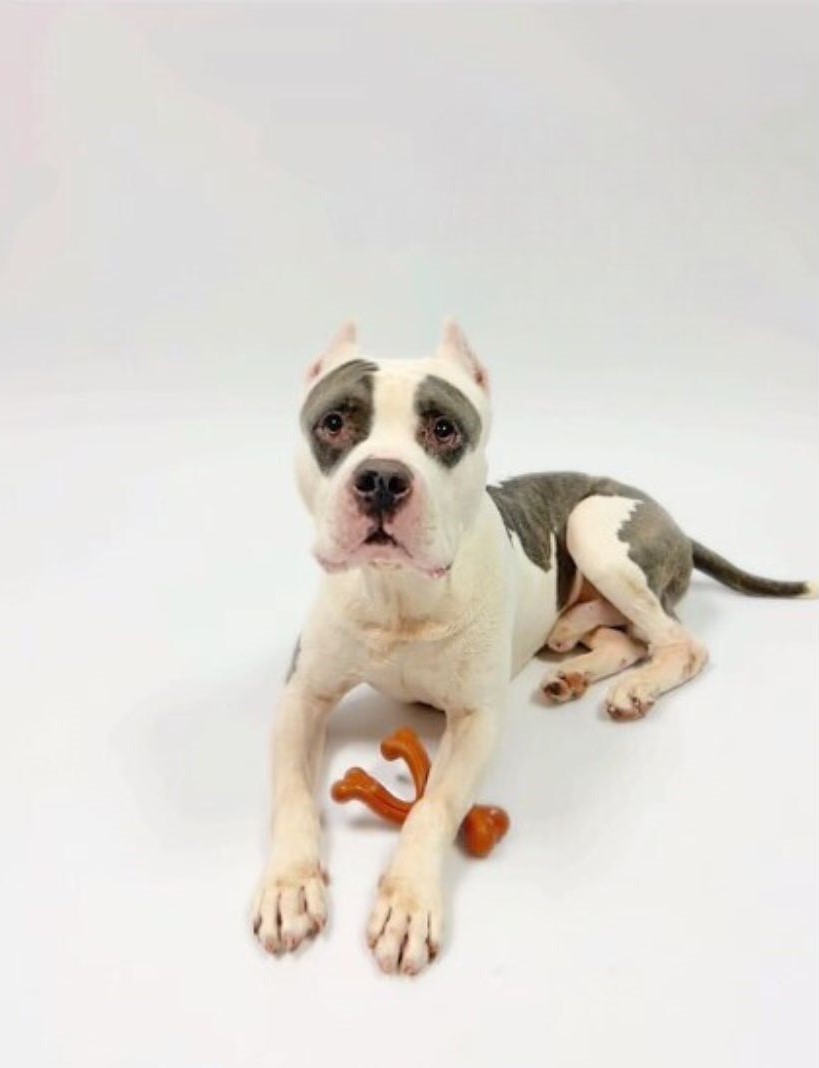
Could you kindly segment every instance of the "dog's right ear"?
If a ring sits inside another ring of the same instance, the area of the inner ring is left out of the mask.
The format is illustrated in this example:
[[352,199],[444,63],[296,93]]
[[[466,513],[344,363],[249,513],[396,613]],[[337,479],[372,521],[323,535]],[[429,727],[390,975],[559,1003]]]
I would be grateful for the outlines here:
[[484,392],[489,393],[489,378],[486,369],[476,356],[460,326],[451,318],[445,321],[443,335],[436,354],[442,358],[452,360],[461,365]]
[[325,374],[330,368],[353,359],[358,354],[358,338],[356,324],[352,321],[346,321],[336,334],[323,354],[309,366],[306,376],[306,383],[309,387],[321,376]]

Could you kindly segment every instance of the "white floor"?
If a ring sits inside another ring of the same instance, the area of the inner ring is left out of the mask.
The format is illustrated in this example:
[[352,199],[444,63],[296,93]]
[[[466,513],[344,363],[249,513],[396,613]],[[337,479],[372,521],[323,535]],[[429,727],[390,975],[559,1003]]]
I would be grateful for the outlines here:
[[[13,155],[0,257],[2,636],[0,782],[0,1059],[16,1066],[238,1068],[262,1064],[515,1065],[742,1068],[809,1068],[817,1059],[817,748],[819,603],[748,600],[697,577],[682,616],[711,649],[710,668],[634,726],[607,722],[598,689],[575,705],[549,710],[535,696],[543,664],[531,664],[513,684],[504,746],[480,795],[510,810],[513,830],[485,863],[452,854],[447,950],[427,975],[412,981],[384,978],[371,962],[362,934],[373,890],[396,833],[350,808],[325,805],[333,916],[327,936],[293,960],[266,960],[249,935],[249,906],[265,848],[268,737],[281,681],[316,574],[290,471],[301,368],[346,313],[356,313],[378,352],[428,348],[444,314],[458,311],[493,374],[497,404],[492,476],[536,468],[595,470],[636,482],[659,497],[690,533],[750,568],[782,578],[819,576],[817,365],[815,320],[816,178],[808,159],[819,124],[810,84],[819,34],[812,13],[531,12],[516,19],[498,12],[303,13],[206,8],[2,12],[2,59],[17,91],[2,134]],[[410,722],[434,745],[439,719],[359,691],[335,718],[324,787],[353,762],[393,776],[377,757],[378,738]],[[696,74],[684,54],[697,44]]]

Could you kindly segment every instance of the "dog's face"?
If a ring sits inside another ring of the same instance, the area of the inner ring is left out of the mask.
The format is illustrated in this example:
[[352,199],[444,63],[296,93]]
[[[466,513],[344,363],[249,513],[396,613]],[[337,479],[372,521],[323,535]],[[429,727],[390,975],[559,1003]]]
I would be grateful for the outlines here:
[[486,447],[490,413],[486,374],[456,324],[448,324],[435,356],[414,360],[375,361],[359,353],[354,326],[344,327],[326,354],[310,368],[301,415],[303,438],[297,465],[299,489],[316,523],[315,556],[327,571],[364,566],[413,568],[430,577],[444,577],[453,563],[460,539],[477,514],[486,483]]

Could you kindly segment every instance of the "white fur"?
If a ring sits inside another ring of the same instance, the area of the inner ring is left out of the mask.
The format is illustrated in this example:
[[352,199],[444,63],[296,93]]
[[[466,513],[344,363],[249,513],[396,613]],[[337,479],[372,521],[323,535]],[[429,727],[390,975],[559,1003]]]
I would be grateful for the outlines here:
[[[514,626],[512,640],[513,649],[512,656],[513,673],[517,673],[544,645],[558,613],[557,600],[557,571],[554,565],[547,573],[538,567],[526,556],[517,534],[512,534],[511,539],[514,562],[513,569]],[[555,539],[551,536],[551,559],[555,562],[557,553]]]
[[291,949],[322,926],[324,914],[323,889],[320,882],[319,823],[313,795],[316,751],[320,749],[328,713],[346,690],[363,681],[400,700],[422,700],[446,711],[447,724],[423,800],[415,806],[403,829],[392,865],[382,881],[369,930],[376,959],[384,970],[418,971],[434,956],[442,928],[441,883],[445,853],[473,799],[480,774],[492,751],[511,668],[512,552],[491,502],[485,496],[475,522],[466,531],[448,576],[440,582],[408,569],[356,569],[325,577],[317,607],[302,635],[298,666],[286,689],[280,713],[274,770],[277,783],[273,852],[257,905],[257,934],[273,952]]

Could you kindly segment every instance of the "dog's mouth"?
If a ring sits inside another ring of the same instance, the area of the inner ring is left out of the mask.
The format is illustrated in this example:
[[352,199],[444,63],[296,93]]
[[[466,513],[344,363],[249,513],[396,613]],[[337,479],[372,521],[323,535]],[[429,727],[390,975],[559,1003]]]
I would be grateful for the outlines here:
[[[351,552],[346,558],[338,559],[327,558],[317,553],[317,558],[326,571],[331,573],[342,571],[357,564],[369,564],[376,567],[392,567],[411,566],[429,578],[440,579],[446,577],[451,569],[451,562],[444,565],[428,565],[414,556],[406,546],[380,524],[373,527],[363,540],[358,543],[358,549]],[[360,551],[372,548],[372,553]]]
[[396,539],[382,527],[377,527],[365,538],[363,544],[368,545],[401,547]]

